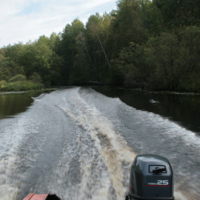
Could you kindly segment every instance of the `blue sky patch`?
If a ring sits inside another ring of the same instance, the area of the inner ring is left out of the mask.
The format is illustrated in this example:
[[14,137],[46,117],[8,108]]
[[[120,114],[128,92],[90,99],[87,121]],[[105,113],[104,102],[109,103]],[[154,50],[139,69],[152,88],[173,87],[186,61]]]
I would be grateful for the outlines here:
[[21,0],[19,1],[15,0],[3,1],[3,6],[4,7],[0,6],[0,13],[2,17],[0,21],[0,30],[1,34],[0,41],[0,47],[6,46],[9,44],[14,44],[18,41],[25,43],[30,40],[35,41],[39,36],[44,35],[49,37],[52,32],[60,33],[66,25],[71,23],[74,19],[79,18],[85,24],[90,16],[91,15],[97,13],[103,14],[106,10],[109,13],[112,9],[116,9],[116,0],[102,0],[98,1],[82,0]]
[[28,15],[32,13],[37,13],[41,11],[42,9],[41,10],[42,7],[40,2],[31,2],[26,6],[25,6],[23,10],[19,13],[17,14],[20,15]]

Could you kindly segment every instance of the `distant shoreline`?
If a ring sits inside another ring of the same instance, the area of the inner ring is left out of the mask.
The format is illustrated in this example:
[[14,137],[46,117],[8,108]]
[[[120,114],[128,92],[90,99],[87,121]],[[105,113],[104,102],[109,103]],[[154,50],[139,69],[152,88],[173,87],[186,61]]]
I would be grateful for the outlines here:
[[139,88],[133,88],[120,86],[108,85],[101,85],[101,86],[94,85],[90,87],[112,87],[118,89],[120,89],[131,90],[144,92],[151,93],[167,94],[171,94],[184,95],[200,95],[200,91],[199,93],[197,92],[198,93],[192,92],[187,92],[171,91],[159,91],[147,90]]
[[112,87],[118,89],[132,90],[144,92],[150,93],[167,94],[184,95],[200,95],[200,93],[188,92],[169,91],[153,91],[143,90],[139,88],[130,88],[114,86],[102,85],[96,86],[98,85],[91,85],[85,86],[87,85],[81,86],[73,85],[75,86],[61,86],[57,87],[35,90],[19,91],[0,91],[0,95],[7,94],[20,94],[27,93],[35,91],[49,91],[53,90],[52,91],[63,88],[72,87]]
[[53,91],[59,89],[57,88],[48,88],[44,89],[36,90],[20,91],[5,91],[1,92],[0,90],[0,95],[9,94],[22,94],[31,92],[44,91]]

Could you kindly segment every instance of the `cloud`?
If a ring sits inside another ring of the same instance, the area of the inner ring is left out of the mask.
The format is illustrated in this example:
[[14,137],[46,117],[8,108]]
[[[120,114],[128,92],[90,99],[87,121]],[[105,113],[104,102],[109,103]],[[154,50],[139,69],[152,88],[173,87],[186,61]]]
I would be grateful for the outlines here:
[[44,35],[49,36],[53,32],[61,32],[67,24],[72,22],[74,19],[79,18],[85,24],[90,15],[99,12],[101,15],[104,11],[109,12],[113,9],[116,9],[116,0],[77,0],[13,0],[0,0],[0,47],[5,45],[12,44],[20,42],[26,43],[30,40],[35,41],[39,36]]

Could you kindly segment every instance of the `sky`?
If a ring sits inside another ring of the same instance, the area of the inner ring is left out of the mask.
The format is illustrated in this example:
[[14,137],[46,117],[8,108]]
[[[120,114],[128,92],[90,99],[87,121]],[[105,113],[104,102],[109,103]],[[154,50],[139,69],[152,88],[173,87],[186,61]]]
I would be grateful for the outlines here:
[[77,18],[85,24],[87,21],[90,15],[97,13],[103,14],[105,12],[109,13],[114,9],[116,9],[116,0],[0,0],[0,47],[6,46],[10,44],[12,45],[21,42],[25,44],[30,41],[34,41],[38,39],[40,35],[50,36],[53,31],[57,33],[62,32],[64,28],[67,24],[71,24],[72,21]]

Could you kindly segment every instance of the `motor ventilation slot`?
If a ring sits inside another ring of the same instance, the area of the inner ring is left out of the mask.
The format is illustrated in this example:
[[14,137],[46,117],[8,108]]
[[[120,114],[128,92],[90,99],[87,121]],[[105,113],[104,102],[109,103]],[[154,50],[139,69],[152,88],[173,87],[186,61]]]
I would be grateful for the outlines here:
[[163,166],[159,166],[158,165],[154,166],[149,166],[149,172],[152,173],[162,173],[160,172],[165,173],[166,173],[166,167],[162,165]]

